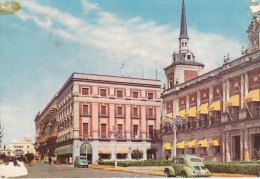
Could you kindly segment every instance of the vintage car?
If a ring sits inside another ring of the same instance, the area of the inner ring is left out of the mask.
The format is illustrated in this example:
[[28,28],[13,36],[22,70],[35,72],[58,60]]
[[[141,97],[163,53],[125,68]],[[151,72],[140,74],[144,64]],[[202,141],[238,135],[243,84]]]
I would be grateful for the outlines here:
[[76,156],[75,159],[74,163],[74,167],[80,167],[80,166],[88,168],[88,162],[86,156]]
[[198,157],[194,155],[182,154],[183,155],[179,155],[173,159],[173,161],[170,166],[166,167],[164,171],[166,177],[173,177],[180,176],[184,178],[199,177],[207,177],[211,176],[211,175],[210,171],[206,168],[201,158]]

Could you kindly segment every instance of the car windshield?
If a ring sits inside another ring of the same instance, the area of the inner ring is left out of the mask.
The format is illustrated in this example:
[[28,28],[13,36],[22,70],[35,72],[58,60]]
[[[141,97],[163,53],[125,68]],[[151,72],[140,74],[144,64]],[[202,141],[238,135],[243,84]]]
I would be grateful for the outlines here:
[[198,158],[190,158],[190,161],[193,162],[203,162]]
[[80,157],[81,160],[86,160],[86,157]]

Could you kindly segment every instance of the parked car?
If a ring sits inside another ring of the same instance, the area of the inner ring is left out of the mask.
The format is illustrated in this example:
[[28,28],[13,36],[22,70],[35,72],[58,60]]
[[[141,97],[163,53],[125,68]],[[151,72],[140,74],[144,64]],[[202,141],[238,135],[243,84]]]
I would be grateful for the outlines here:
[[75,159],[74,163],[74,167],[80,167],[80,166],[88,168],[88,162],[86,156],[76,156]]
[[174,176],[172,177],[180,176],[184,178],[197,177],[207,177],[211,176],[211,175],[210,171],[206,168],[201,158],[198,157],[194,155],[182,154],[183,155],[178,155],[177,157],[173,159],[173,161],[171,165],[165,168],[164,172],[166,177],[169,177]]

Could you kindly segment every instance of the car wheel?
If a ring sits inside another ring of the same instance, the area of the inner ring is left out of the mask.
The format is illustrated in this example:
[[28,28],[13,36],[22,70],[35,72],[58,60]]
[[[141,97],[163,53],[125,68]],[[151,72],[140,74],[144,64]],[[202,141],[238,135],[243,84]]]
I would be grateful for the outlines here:
[[167,169],[163,172],[165,173],[165,177],[168,178],[170,177],[169,170]]
[[182,172],[181,175],[182,178],[187,178],[187,176],[185,172]]

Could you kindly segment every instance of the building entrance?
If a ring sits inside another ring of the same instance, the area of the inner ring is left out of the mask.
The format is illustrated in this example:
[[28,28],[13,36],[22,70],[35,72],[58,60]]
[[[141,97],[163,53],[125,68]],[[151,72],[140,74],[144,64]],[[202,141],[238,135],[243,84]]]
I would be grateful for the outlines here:
[[241,160],[240,155],[241,151],[240,150],[240,136],[234,136],[233,139],[233,160],[237,160],[237,161]]
[[87,156],[87,159],[89,163],[92,163],[92,146],[90,144],[86,143],[84,144],[82,144],[80,148],[80,155],[83,156]]
[[257,134],[253,135],[253,143],[252,141],[253,147],[253,151],[254,153],[252,159],[259,160],[260,160],[260,141],[259,143],[260,139],[260,134]]

